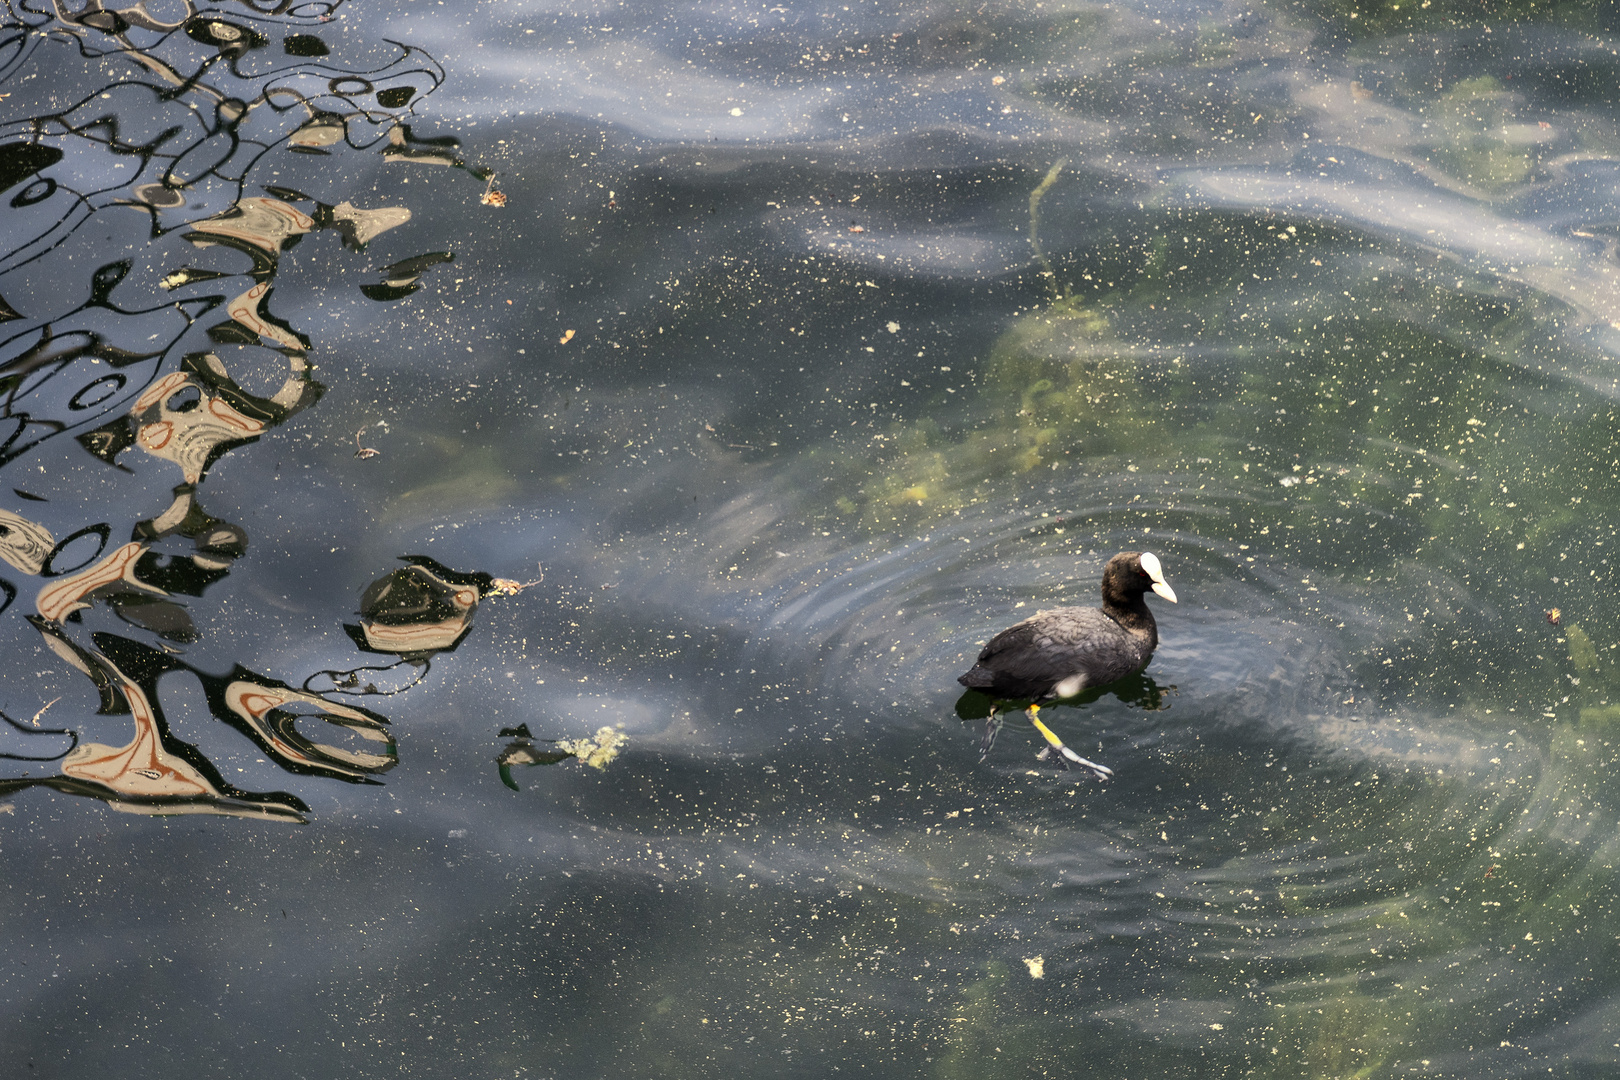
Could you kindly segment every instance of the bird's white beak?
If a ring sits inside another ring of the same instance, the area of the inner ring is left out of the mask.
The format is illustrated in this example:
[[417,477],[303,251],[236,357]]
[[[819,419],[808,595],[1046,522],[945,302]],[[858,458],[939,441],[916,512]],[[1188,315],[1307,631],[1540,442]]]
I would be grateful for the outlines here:
[[1150,552],[1143,552],[1140,557],[1140,562],[1144,571],[1148,574],[1153,583],[1152,592],[1173,603],[1178,602],[1174,591],[1165,580],[1160,562],[1156,555]]

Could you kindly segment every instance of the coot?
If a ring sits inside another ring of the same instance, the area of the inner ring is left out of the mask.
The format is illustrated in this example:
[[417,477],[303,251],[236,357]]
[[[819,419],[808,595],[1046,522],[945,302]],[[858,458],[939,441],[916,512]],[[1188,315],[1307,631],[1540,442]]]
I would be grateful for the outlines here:
[[1037,716],[1040,704],[1077,695],[1086,688],[1106,685],[1145,668],[1159,643],[1155,619],[1143,600],[1148,589],[1174,603],[1177,597],[1164,578],[1159,558],[1149,552],[1121,552],[1108,561],[1101,584],[1101,608],[1061,608],[1042,612],[994,636],[979,654],[975,666],[957,679],[961,685],[984,692],[994,699],[982,742],[982,760],[988,755],[1002,724],[997,707],[1003,699],[1031,699],[1026,715],[1049,744],[1040,756],[1054,756],[1067,769],[1069,761],[1092,769],[1101,779],[1112,775],[1112,770],[1074,754]]

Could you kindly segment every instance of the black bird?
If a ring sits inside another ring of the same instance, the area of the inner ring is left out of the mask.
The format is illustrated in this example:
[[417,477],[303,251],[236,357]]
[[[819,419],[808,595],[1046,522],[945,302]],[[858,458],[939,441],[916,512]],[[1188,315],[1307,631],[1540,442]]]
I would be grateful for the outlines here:
[[960,684],[985,693],[993,699],[983,738],[981,761],[989,754],[1002,724],[997,708],[1003,699],[1031,699],[1026,715],[1049,744],[1040,756],[1054,755],[1066,769],[1070,761],[1090,768],[1101,778],[1112,776],[1112,770],[1074,754],[1037,716],[1041,704],[1073,697],[1088,688],[1103,686],[1144,669],[1159,643],[1156,623],[1143,598],[1149,590],[1174,603],[1178,598],[1165,581],[1159,559],[1150,552],[1121,552],[1108,561],[1101,584],[1101,608],[1064,607],[1040,613],[996,635],[982,649],[973,668],[958,678]]

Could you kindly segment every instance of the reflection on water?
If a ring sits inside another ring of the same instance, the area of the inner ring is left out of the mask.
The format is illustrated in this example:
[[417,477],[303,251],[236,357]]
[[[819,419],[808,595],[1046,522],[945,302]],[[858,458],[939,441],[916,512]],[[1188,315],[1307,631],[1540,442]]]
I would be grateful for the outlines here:
[[[0,525],[0,556],[18,572],[43,579],[29,619],[51,651],[97,686],[102,714],[130,716],[134,739],[121,747],[78,741],[58,754],[60,774],[6,779],[7,790],[43,785],[140,813],[205,813],[302,821],[310,807],[292,793],[251,793],[228,783],[197,747],[174,736],[159,701],[159,677],[184,671],[200,682],[210,715],[244,735],[286,772],[367,783],[399,761],[384,716],[330,699],[359,683],[358,671],[325,672],[327,691],[298,690],[240,664],[220,677],[180,660],[180,649],[202,635],[183,597],[202,599],[249,550],[247,530],[206,511],[199,493],[212,467],[318,403],[329,388],[312,377],[312,335],[271,311],[271,298],[284,256],[306,235],[329,229],[356,252],[413,217],[408,207],[325,203],[290,187],[263,183],[264,159],[274,150],[333,158],[381,148],[386,160],[460,166],[452,141],[416,141],[402,118],[443,79],[438,65],[418,49],[393,43],[372,65],[346,68],[317,28],[333,19],[334,5],[203,13],[187,0],[172,22],[155,18],[145,6],[27,15],[15,26],[3,79],[27,71],[45,42],[73,41],[85,63],[82,96],[67,110],[39,109],[0,128],[0,181],[16,191],[0,282],[10,329],[0,370],[6,429],[0,462],[14,461],[67,434],[100,462],[134,478],[145,474],[121,459],[135,449],[179,471],[171,502],[142,519],[81,524],[59,540],[49,524],[7,511]],[[497,588],[490,574],[455,575],[430,559],[414,559],[416,607],[401,598],[410,585],[387,577],[362,596],[363,628],[349,628],[362,649],[404,654],[419,679],[430,653],[450,648],[468,631],[479,596]],[[148,216],[157,279],[133,280],[134,259],[109,261],[92,272],[86,300],[69,267],[82,234],[128,216],[132,207]],[[364,295],[383,302],[407,297],[428,268],[454,258],[446,251],[396,263]],[[153,643],[87,627],[105,612],[151,637]],[[166,374],[166,363],[195,326],[204,332],[212,348],[185,353]],[[108,63],[134,66],[138,74],[93,88]],[[175,236],[210,265],[174,265],[180,250],[165,241]],[[30,502],[51,503],[65,492],[19,490]],[[6,759],[40,762],[26,738]],[[3,580],[6,608],[18,597],[18,586]],[[322,743],[317,727],[352,741]],[[247,194],[256,171],[265,195]]]
[[[452,1075],[766,1075],[1607,1076],[1616,1065],[1613,911],[1620,630],[1610,600],[1618,535],[1615,26],[1604,4],[1264,5],[528,9],[450,5],[13,9],[0,75],[4,319],[0,613],[10,638],[4,784],[13,861],[15,1042],[41,1061],[88,1002],[106,1032],[78,1060],[139,1073],[174,1016],[236,1020],[186,1028],[209,1062],[240,1056],[211,1029],[246,1030],[304,1075],[392,1075],[398,1059]],[[952,681],[1010,612],[1089,601],[1102,557],[1151,546],[1190,601],[1163,615],[1153,672],[1041,714],[1068,744],[1117,770],[1108,786],[1055,775],[1007,749],[977,764],[979,702]],[[106,814],[93,798],[125,811],[310,822],[304,830]],[[190,853],[232,873],[172,879],[147,868]],[[143,993],[129,995],[106,934],[128,942]],[[492,576],[540,560],[544,582]],[[64,837],[83,875],[61,883]]]
[[512,766],[550,765],[566,760],[574,755],[568,751],[553,746],[541,747],[536,745],[526,723],[513,728],[503,728],[499,733],[499,738],[512,740],[502,748],[496,759],[499,775],[504,785],[515,791],[522,790],[511,775]]
[[497,758],[498,772],[503,784],[515,791],[521,790],[511,774],[512,766],[550,765],[572,758],[601,771],[617,757],[629,740],[624,733],[610,726],[601,727],[592,737],[548,740],[546,747],[536,746],[526,723],[514,728],[500,730],[499,737],[513,739],[501,749]]
[[[330,692],[392,695],[412,687],[427,674],[434,654],[454,651],[470,631],[479,602],[487,596],[511,596],[540,582],[520,583],[483,573],[459,573],[426,556],[403,556],[408,567],[392,572],[369,585],[360,598],[360,624],[344,624],[344,630],[362,651],[400,656],[394,664],[321,671],[304,682],[306,691],[317,681],[330,683]],[[367,681],[360,690],[361,679],[375,680],[404,667],[410,672],[403,684],[380,690],[375,681]]]
[[[38,785],[103,799],[116,809],[145,814],[202,813],[301,821],[309,808],[302,800],[286,792],[250,793],[226,782],[216,767],[191,745],[173,736],[160,704],[156,687],[160,676],[184,670],[201,682],[212,716],[244,734],[284,770],[362,783],[397,764],[397,754],[383,717],[365,710],[336,704],[239,667],[223,678],[197,670],[165,651],[115,634],[94,633],[92,649],[74,643],[57,624],[33,615],[29,617],[54,653],[92,680],[102,695],[102,714],[129,716],[136,727],[133,739],[122,747],[80,742],[62,754],[59,775],[0,780],[0,790],[12,791]],[[364,741],[382,744],[381,752],[314,742],[296,723],[317,718]],[[37,762],[41,757],[7,754],[8,758]],[[14,723],[16,730],[34,734]]]

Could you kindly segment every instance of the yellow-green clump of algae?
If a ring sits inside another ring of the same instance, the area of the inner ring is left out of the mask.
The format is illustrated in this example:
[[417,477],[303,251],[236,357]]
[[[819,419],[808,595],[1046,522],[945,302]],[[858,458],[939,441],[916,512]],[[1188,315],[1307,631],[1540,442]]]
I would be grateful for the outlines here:
[[858,516],[861,526],[873,531],[916,524],[950,514],[986,496],[995,482],[1008,475],[1025,474],[1075,456],[1126,453],[1147,448],[1155,439],[1156,423],[1147,415],[1138,361],[1115,339],[1108,318],[1098,307],[1071,295],[1016,320],[995,342],[980,370],[976,396],[951,410],[967,413],[953,429],[932,414],[898,425],[876,441],[884,447],[858,491],[839,500],[840,511]]

